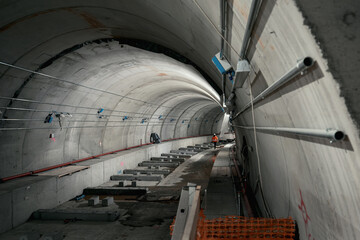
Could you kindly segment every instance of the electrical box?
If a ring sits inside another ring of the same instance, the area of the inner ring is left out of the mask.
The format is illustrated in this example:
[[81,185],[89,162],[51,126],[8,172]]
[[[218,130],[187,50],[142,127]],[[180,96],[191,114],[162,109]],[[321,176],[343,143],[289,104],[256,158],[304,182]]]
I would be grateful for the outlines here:
[[222,60],[220,57],[220,53],[219,51],[212,59],[212,61],[215,65],[221,74],[224,74],[228,72],[232,67],[225,57]]
[[238,60],[236,72],[250,72],[250,66],[247,60],[240,60],[239,62]]

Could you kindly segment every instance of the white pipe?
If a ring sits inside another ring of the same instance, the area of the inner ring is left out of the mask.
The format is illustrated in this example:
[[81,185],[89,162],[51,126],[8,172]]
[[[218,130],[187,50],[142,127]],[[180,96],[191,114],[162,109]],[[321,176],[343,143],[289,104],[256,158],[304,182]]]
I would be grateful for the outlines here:
[[[255,127],[256,130],[261,131],[265,131],[281,133],[288,133],[298,135],[307,136],[330,139],[332,141],[340,141],[344,139],[345,138],[345,134],[343,131],[329,128],[324,130],[318,129],[295,128],[277,127]],[[255,128],[251,126],[244,126],[232,125],[232,126],[249,130],[251,130]]]
[[236,118],[253,104],[255,104],[262,100],[269,95],[282,86],[288,82],[303,71],[312,66],[314,62],[314,60],[310,57],[306,57],[297,63],[295,67],[294,67],[284,75],[278,80],[271,85],[262,92],[251,101],[246,104],[233,118],[234,119]]

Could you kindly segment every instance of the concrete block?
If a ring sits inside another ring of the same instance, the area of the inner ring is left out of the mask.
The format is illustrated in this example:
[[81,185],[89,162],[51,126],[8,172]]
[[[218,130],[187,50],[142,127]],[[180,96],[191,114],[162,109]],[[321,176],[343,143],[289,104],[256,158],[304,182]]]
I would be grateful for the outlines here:
[[102,206],[108,206],[112,204],[114,204],[114,198],[111,196],[109,196],[103,199],[102,200]]
[[140,174],[145,174],[149,173],[153,174],[166,175],[170,173],[170,170],[165,170],[149,169],[126,169],[125,171],[124,169],[124,174],[131,174],[136,172]]
[[186,160],[183,158],[179,158],[163,157],[153,157],[149,160],[154,161],[169,161],[176,162],[174,161],[179,162],[183,162]]
[[174,153],[162,153],[161,156],[169,156],[185,158],[189,158],[193,155],[184,154]]
[[91,197],[88,201],[88,206],[94,206],[98,204],[99,204],[99,196],[95,196]]
[[179,164],[179,162],[161,162],[149,161],[145,161],[141,163],[140,162],[139,166],[148,166],[157,167],[155,166],[162,167],[177,167]]
[[120,210],[105,211],[101,211],[93,209],[40,209],[33,214],[34,219],[47,220],[70,220],[78,221],[76,220],[93,221],[107,221],[111,222],[116,220],[120,215]]
[[121,175],[115,175],[111,176],[111,180],[120,180],[137,181],[159,181],[163,179],[163,175],[144,175],[146,174],[138,175],[127,174],[123,174]]
[[137,188],[131,187],[91,187],[93,188],[88,188],[84,189],[84,194],[87,195],[110,195],[114,196],[119,195],[133,195],[138,196],[146,194],[148,190],[147,188],[135,187]]
[[171,150],[170,153],[175,153],[183,155],[192,155],[190,156],[197,154],[196,152],[187,151],[177,150]]

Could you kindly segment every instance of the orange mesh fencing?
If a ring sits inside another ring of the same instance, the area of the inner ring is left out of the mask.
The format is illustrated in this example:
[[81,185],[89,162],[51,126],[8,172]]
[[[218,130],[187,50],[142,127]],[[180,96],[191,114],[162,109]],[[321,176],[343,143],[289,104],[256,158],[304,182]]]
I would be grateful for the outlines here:
[[[205,217],[201,209],[197,227],[197,240],[208,239],[249,239],[253,240],[274,239],[280,240],[281,239],[295,239],[295,221],[290,218],[279,219],[259,218],[251,218],[240,216],[229,216],[208,220]],[[174,221],[170,229],[172,235]]]

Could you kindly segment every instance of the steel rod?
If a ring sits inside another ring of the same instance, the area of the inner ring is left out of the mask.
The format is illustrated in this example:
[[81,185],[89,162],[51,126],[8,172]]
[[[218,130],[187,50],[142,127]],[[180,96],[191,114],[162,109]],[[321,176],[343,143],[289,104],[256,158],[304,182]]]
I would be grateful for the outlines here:
[[[258,131],[264,131],[282,133],[288,133],[298,135],[315,137],[322,138],[330,139],[332,141],[340,141],[344,139],[346,135],[343,131],[335,129],[328,128],[324,130],[320,129],[314,129],[298,128],[276,127],[254,127]],[[253,126],[247,126],[231,125],[234,127],[241,128],[249,130],[253,130],[254,128]]]
[[248,102],[232,119],[236,118],[253,104],[254,105],[259,102],[263,100],[263,99],[271,94],[276,90],[288,82],[303,71],[312,66],[314,62],[314,60],[310,57],[305,57],[305,58],[298,62],[295,67],[294,67],[284,75],[278,80],[276,81],[262,92],[258,95],[251,101]]
[[[4,97],[0,96],[0,99],[4,99],[8,100],[24,102],[39,104],[48,105],[60,106],[77,108],[99,110],[100,108],[77,106],[65,104],[60,104],[45,102],[41,102],[29,99],[16,98]],[[154,115],[152,114],[142,113],[136,112],[132,112],[117,110],[105,109],[104,107],[104,111],[108,111],[115,112],[132,114],[143,115]],[[27,109],[25,108],[2,107],[1,107],[0,108],[3,109],[12,110],[27,111]],[[45,112],[52,112],[52,109],[51,111],[32,109],[28,109],[28,111]],[[93,115],[97,115],[99,114],[83,113],[71,113],[74,114]],[[184,110],[183,108],[175,107],[173,109]],[[177,116],[167,116],[170,117],[179,117]],[[141,117],[131,117],[134,118],[143,118]],[[120,115],[111,115],[114,116],[119,116],[120,118]],[[194,110],[190,112],[198,112]],[[110,116],[108,115],[102,114],[102,115],[106,116]],[[69,112],[67,111],[63,111],[64,112]],[[61,112],[61,111],[57,111],[57,112]],[[159,107],[161,107],[160,104]]]
[[[54,111],[52,110],[43,110],[33,109],[23,108],[5,107],[0,107],[0,109],[12,110],[17,111],[26,111],[39,112],[43,112],[50,113]],[[93,113],[84,113],[68,112],[72,115],[87,115],[92,116],[90,115],[96,116],[100,115],[99,114]],[[106,117],[119,117],[123,118],[125,116],[123,115],[113,115],[101,114],[102,115]],[[129,116],[129,118],[138,119],[140,119],[145,118],[140,116],[135,117],[133,116]],[[176,118],[180,116],[178,116],[168,116],[168,118]],[[154,117],[150,119],[158,119],[158,117]],[[191,112],[198,112],[193,110]],[[63,112],[68,113],[67,111],[63,111]],[[0,119],[0,121],[3,120],[5,119]],[[55,111],[58,112],[62,112],[60,111]]]
[[[1,66],[2,65],[16,69],[34,74],[45,77],[50,79],[55,80],[62,82],[80,87],[86,88],[90,90],[96,91],[124,98],[134,101],[136,101],[147,104],[152,105],[158,106],[157,104],[141,100],[135,98],[129,97],[113,92],[88,86],[70,81],[65,79],[60,78],[50,75],[42,73],[25,68],[21,67],[11,64],[3,62],[0,61]],[[163,106],[161,107],[171,108],[173,108],[168,106]]]

